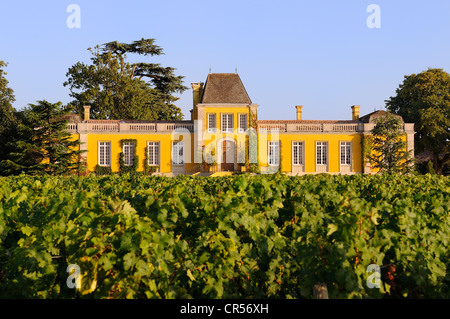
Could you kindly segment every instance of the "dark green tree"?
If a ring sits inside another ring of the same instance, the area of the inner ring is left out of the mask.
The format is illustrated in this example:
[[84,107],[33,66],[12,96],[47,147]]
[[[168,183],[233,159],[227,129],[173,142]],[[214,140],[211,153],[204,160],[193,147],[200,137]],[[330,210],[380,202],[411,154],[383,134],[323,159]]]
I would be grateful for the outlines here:
[[[4,75],[8,74],[2,69],[8,65],[5,62],[0,60],[0,161],[4,160],[10,151],[6,143],[11,140],[15,133],[15,129],[17,124],[17,119],[15,115],[15,110],[13,107],[13,103],[15,100],[14,92],[8,85],[9,83]],[[0,169],[0,175],[3,175],[1,168]]]
[[402,123],[400,118],[389,113],[384,116],[376,119],[376,124],[372,132],[372,138],[371,142],[372,152],[370,156],[372,167],[379,169],[379,173],[398,174],[405,174],[411,172],[413,168],[413,161],[411,151],[407,151],[407,142],[402,137]]
[[92,64],[88,65],[79,61],[69,69],[66,75],[68,79],[64,82],[64,86],[68,86],[70,90],[70,96],[75,99],[67,107],[80,115],[84,112],[83,105],[91,105],[91,118],[96,119],[158,120],[180,120],[184,118],[180,109],[174,104],[179,98],[173,95],[188,89],[183,84],[183,77],[174,75],[175,68],[163,67],[159,64],[142,62],[131,63],[127,61],[129,54],[144,56],[158,56],[163,54],[163,50],[154,43],[155,39],[141,39],[130,44],[115,42],[106,43],[102,47],[97,46],[93,49],[88,49],[92,54]]
[[72,138],[70,133],[66,129],[67,122],[61,102],[53,103],[44,100],[30,105],[22,111],[16,113],[20,121],[17,127],[17,136],[7,143],[12,150],[0,164],[4,172],[9,175],[18,174],[22,172],[34,175],[45,174],[56,175],[75,172],[79,169],[80,162],[79,159],[80,155],[83,151],[79,150],[79,140]]
[[418,74],[412,74],[404,77],[403,83],[399,85],[396,91],[396,96],[392,97],[386,101],[386,106],[389,111],[395,114],[401,115],[406,122],[415,123],[415,144],[416,154],[426,151],[432,152],[433,158],[434,169],[437,173],[441,174],[445,165],[450,163],[450,75],[442,69],[431,68]]

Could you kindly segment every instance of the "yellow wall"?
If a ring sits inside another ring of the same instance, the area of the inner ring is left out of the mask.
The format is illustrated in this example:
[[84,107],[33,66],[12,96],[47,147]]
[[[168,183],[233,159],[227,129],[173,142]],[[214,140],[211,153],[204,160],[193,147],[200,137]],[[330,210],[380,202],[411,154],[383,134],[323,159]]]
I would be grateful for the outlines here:
[[[280,133],[278,137],[281,144],[280,148],[281,160],[281,170],[284,172],[292,172],[292,141],[304,141],[304,161],[305,173],[312,173],[316,172],[316,141],[323,141],[328,142],[328,172],[340,173],[340,154],[339,141],[348,141],[352,142],[352,172],[362,172],[361,153],[361,138],[360,134],[292,134]],[[271,138],[271,134],[267,134],[267,139],[262,138],[259,142],[260,166],[267,167],[268,142]]]
[[[217,142],[223,139],[233,139],[236,144],[236,148],[240,146],[245,147],[245,143],[248,143],[248,139],[247,134],[243,133],[238,133],[239,121],[239,114],[247,114],[247,129],[249,126],[250,116],[248,107],[206,107],[205,110],[205,120],[203,124],[204,132],[204,145],[211,148],[216,150],[216,161],[221,160],[217,157],[221,155],[217,153]],[[234,133],[221,133],[222,121],[222,114],[233,114]],[[208,125],[208,114],[216,113],[216,133],[210,133],[207,131]]]
[[234,126],[237,130],[238,126],[238,114],[247,114],[249,121],[249,108],[247,107],[206,107],[205,110],[205,119],[204,128],[206,132],[208,120],[208,114],[211,113],[215,113],[216,115],[216,120],[217,128],[218,132],[220,132],[221,124],[221,114],[228,114],[233,113],[234,115]]
[[[340,157],[339,141],[352,141],[352,172],[362,172],[360,134],[306,134],[302,135],[296,134],[279,134],[278,137],[281,144],[281,167],[283,172],[292,172],[292,141],[304,141],[304,163],[305,173],[312,173],[316,172],[316,150],[315,145],[316,141],[328,141],[328,172],[332,172],[339,173],[340,169],[339,163]],[[139,157],[138,171],[142,171],[144,166],[145,154],[145,148],[148,141],[155,141],[160,142],[160,172],[169,174],[172,170],[171,158],[172,142],[172,135],[168,133],[166,134],[89,134],[87,140],[88,157],[87,164],[88,171],[95,171],[95,168],[98,163],[98,143],[102,141],[107,141],[111,142],[111,168],[113,172],[119,172],[119,155],[122,150],[120,141],[123,139],[137,139],[136,153]],[[205,144],[212,143],[215,147],[218,140],[224,137],[232,138],[238,143],[245,140],[248,146],[248,137],[244,134],[223,134],[219,133],[213,134],[209,134],[205,133]],[[187,157],[185,167],[187,173],[197,171],[200,163],[194,163],[193,134],[190,134],[191,140],[185,142],[185,153],[188,154],[188,149],[191,149],[190,164]],[[259,152],[260,166],[267,167],[267,152],[268,141],[271,138],[269,133],[267,139],[261,138],[259,144]]]
[[136,153],[139,157],[138,171],[143,171],[144,165],[144,161],[146,157],[145,150],[148,141],[160,142],[160,172],[171,172],[171,151],[172,147],[171,138],[171,133],[165,134],[125,134],[88,134],[87,141],[88,156],[87,157],[87,169],[90,171],[95,171],[95,168],[98,163],[98,142],[111,142],[111,168],[113,172],[119,172],[119,155],[122,150],[120,141],[123,139],[136,139],[137,143],[136,148]]
[[[119,172],[119,155],[122,151],[121,144],[121,139],[133,139],[137,141],[136,153],[139,157],[138,171],[144,171],[145,150],[148,141],[155,141],[160,143],[160,158],[159,173],[172,173],[172,140],[185,140],[185,173],[194,173],[201,170],[201,163],[194,163],[194,134],[188,133],[182,136],[174,136],[170,133],[136,134],[122,134],[118,133],[108,134],[102,134],[88,133],[86,147],[88,152],[83,156],[87,156],[87,170],[93,173],[98,162],[98,143],[102,141],[111,142],[111,168],[113,172]],[[282,172],[293,172],[292,157],[292,141],[304,142],[304,173],[316,173],[316,141],[323,141],[328,142],[328,173],[340,173],[340,141],[348,141],[352,143],[352,168],[351,173],[360,173],[364,171],[362,160],[361,133],[347,134],[298,134],[280,133],[272,137],[280,142],[281,168]],[[217,111],[217,133],[204,133],[204,145],[211,143],[213,148],[217,147],[217,142],[225,138],[235,140],[237,148],[240,144],[248,146],[248,135],[244,133],[235,133],[223,134],[220,130],[220,114],[228,111],[222,112]],[[258,135],[259,161],[261,168],[268,168],[268,141],[272,138],[270,133],[264,136],[260,131]],[[245,108],[237,109],[231,108],[235,115],[235,125],[237,129],[237,114],[249,110]],[[79,134],[72,134],[72,139],[79,139]],[[218,153],[216,148],[216,160],[220,161]],[[372,173],[376,173],[377,169],[371,168]],[[406,135],[401,137],[406,141]],[[236,149],[236,157],[239,150]]]
[[[304,173],[316,173],[316,141],[328,141],[328,173],[340,173],[340,141],[352,141],[352,173],[363,172],[361,148],[361,134],[357,133],[349,134],[301,134],[279,133],[278,138],[281,143],[281,169],[284,173],[293,171],[292,158],[292,141],[304,141]],[[111,168],[113,172],[119,172],[119,155],[122,150],[120,140],[125,139],[137,139],[136,153],[139,157],[138,171],[144,171],[145,150],[148,141],[156,141],[160,143],[160,161],[159,172],[164,173],[172,173],[172,141],[187,138],[174,137],[169,133],[133,134],[97,134],[91,133],[87,135],[87,144],[88,154],[87,167],[89,171],[94,171],[98,161],[98,142],[103,141],[111,141]],[[237,147],[248,144],[248,135],[244,133],[238,133],[239,119],[239,114],[247,114],[247,127],[249,127],[250,115],[250,107],[233,107],[220,106],[216,107],[205,107],[203,128],[204,132],[203,142],[205,146],[212,143],[213,148],[217,148],[217,142],[223,138],[232,139],[236,142]],[[186,157],[185,173],[193,173],[200,170],[201,163],[194,163],[194,135],[190,133],[185,142],[185,154],[190,154],[190,159]],[[261,167],[268,167],[267,160],[268,154],[267,150],[270,133],[264,138],[259,131],[259,159]],[[221,116],[225,113],[232,113],[234,120],[234,133],[221,133]],[[209,113],[216,113],[216,133],[211,133],[207,131]],[[216,149],[216,160],[219,161],[218,155]]]

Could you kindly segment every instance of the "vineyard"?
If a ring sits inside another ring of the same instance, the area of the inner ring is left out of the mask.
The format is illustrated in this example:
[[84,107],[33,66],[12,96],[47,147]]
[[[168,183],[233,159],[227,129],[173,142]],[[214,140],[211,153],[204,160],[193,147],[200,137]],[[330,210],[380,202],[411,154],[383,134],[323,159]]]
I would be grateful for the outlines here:
[[[312,298],[314,284],[326,283],[330,298],[450,298],[450,258],[448,246],[450,237],[450,178],[440,176],[347,176],[313,175],[294,177],[275,175],[237,175],[214,178],[187,176],[168,178],[158,176],[50,177],[23,176],[0,178],[0,298]],[[369,285],[370,276],[377,279],[367,268],[375,264],[380,274],[377,286]],[[79,275],[68,271],[69,265],[78,265]],[[79,287],[71,288],[67,283],[80,283]]]

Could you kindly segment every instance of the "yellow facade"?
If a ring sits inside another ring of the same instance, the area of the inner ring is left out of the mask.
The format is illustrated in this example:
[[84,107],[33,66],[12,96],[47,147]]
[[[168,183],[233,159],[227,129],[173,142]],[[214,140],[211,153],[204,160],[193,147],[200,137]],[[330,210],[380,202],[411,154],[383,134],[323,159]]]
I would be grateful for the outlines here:
[[[88,156],[87,167],[89,171],[95,171],[95,166],[98,164],[99,150],[98,146],[100,142],[111,142],[111,148],[111,168],[113,172],[119,172],[119,155],[122,151],[121,142],[122,139],[136,139],[136,155],[138,155],[139,159],[138,171],[143,171],[144,166],[143,162],[145,158],[145,147],[148,142],[159,142],[162,149],[171,149],[171,135],[169,134],[148,135],[140,134],[129,134],[125,135],[119,134],[89,134],[87,138],[87,147],[89,154]],[[161,152],[160,163],[160,172],[171,172],[170,160],[171,161],[170,153],[166,152]]]
[[[295,168],[293,162],[292,142],[304,142],[303,164],[304,168],[300,173],[319,173],[323,171],[317,171],[316,162],[316,142],[324,142],[328,143],[327,166],[323,172],[348,174],[351,173],[363,173],[361,145],[361,139],[360,134],[279,134],[278,138],[281,143],[281,171],[287,173],[295,173]],[[344,171],[340,164],[340,142],[351,142],[351,162],[349,170]],[[268,152],[268,143],[272,135],[268,134],[267,142],[263,141],[260,145],[260,158],[263,158]],[[270,167],[266,160],[260,164],[263,167]]]
[[[302,106],[296,106],[295,120],[276,121],[258,120],[257,115],[258,105],[252,103],[245,90],[237,74],[210,74],[205,85],[201,83],[193,83],[193,107],[190,121],[134,121],[90,120],[89,115],[89,107],[86,107],[85,119],[76,123],[69,123],[69,129],[75,138],[80,138],[82,149],[87,151],[84,155],[88,171],[95,172],[97,167],[102,166],[110,168],[112,172],[120,172],[120,153],[124,154],[126,164],[132,163],[131,156],[132,148],[138,157],[137,171],[144,171],[146,161],[158,174],[169,175],[203,173],[214,171],[233,171],[249,170],[249,164],[259,164],[259,168],[262,173],[270,173],[278,171],[293,175],[322,173],[343,174],[353,174],[370,173],[371,169],[363,161],[361,142],[362,136],[369,134],[374,125],[373,118],[383,115],[379,111],[360,117],[359,106],[351,106],[350,120],[334,121],[302,120]],[[414,133],[413,124],[404,123],[404,130],[409,150],[414,148]],[[251,141],[249,133],[254,127],[255,133]],[[127,146],[123,146],[124,139],[128,141]],[[249,154],[257,154],[257,160]]]

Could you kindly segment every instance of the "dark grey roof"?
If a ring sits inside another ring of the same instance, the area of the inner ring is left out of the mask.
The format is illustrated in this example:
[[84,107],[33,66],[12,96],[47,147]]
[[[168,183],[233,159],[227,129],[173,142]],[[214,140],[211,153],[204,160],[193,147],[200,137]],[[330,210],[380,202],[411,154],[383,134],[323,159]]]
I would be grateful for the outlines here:
[[[385,116],[387,113],[386,111],[382,110],[378,110],[363,116],[359,118],[359,121],[363,123],[375,123],[377,118]],[[390,113],[394,116],[400,118],[402,124],[403,123],[404,123],[403,119],[401,116],[394,114]]]
[[68,113],[64,115],[63,118],[69,122],[67,123],[81,123],[82,121],[80,116],[74,113]]
[[205,85],[202,98],[201,103],[210,103],[219,104],[223,103],[242,104],[252,104],[252,102],[248,95],[246,90],[238,74],[232,73],[212,73],[208,75]]

